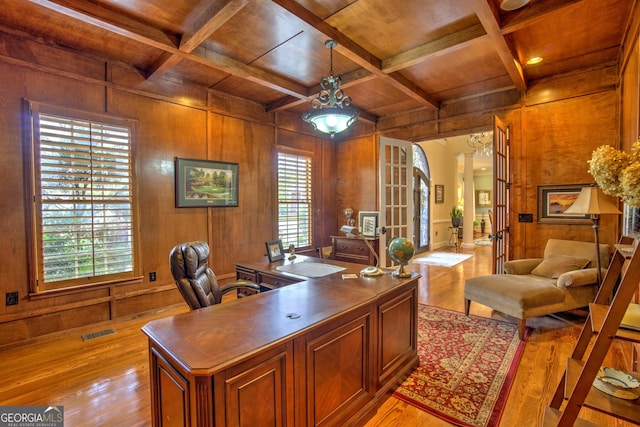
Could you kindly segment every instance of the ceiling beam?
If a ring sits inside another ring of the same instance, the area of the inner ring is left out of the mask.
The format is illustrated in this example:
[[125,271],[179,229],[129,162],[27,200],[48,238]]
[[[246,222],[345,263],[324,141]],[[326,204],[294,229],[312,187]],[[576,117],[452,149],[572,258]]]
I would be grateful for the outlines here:
[[469,0],[476,13],[481,23],[488,35],[497,53],[507,72],[514,84],[520,91],[525,92],[527,88],[526,82],[521,65],[513,55],[503,35],[499,23],[499,14],[492,2],[487,0]]
[[33,3],[53,11],[67,16],[90,25],[94,26],[159,49],[176,52],[178,51],[178,37],[169,35],[158,29],[118,14],[110,10],[86,1],[78,0],[28,0]]
[[374,55],[314,14],[294,0],[272,0],[273,3],[277,4],[290,13],[294,15],[322,34],[338,42],[338,46],[333,49],[339,53],[376,76],[381,78],[423,105],[430,108],[438,109],[439,102],[418,87],[401,76],[385,73],[382,68],[382,61]]
[[[248,0],[230,0],[222,5],[212,5],[195,19],[190,25],[191,29],[183,34],[180,41],[179,50],[185,53],[190,53],[202,43],[214,32],[241,10],[248,4]],[[165,52],[156,62],[146,70],[146,79],[159,78],[167,73],[179,63],[183,58],[178,55]]]
[[191,54],[183,54],[190,60],[208,66],[235,76],[240,77],[281,92],[302,99],[306,99],[307,95],[307,88],[304,86],[257,68],[207,49],[198,46]]
[[[240,62],[233,59],[199,47],[195,48],[190,52],[184,52],[180,50],[178,37],[171,36],[153,27],[119,15],[107,9],[82,0],[29,0],[32,2],[48,9],[65,15],[82,22],[114,33],[164,51],[163,57],[153,65],[152,69],[142,74],[165,73],[183,59],[187,59],[216,70],[247,79],[262,85],[301,99],[307,99],[307,88],[291,81]],[[232,1],[228,5],[229,9],[223,6],[221,16],[225,16],[236,7],[241,7],[244,0]],[[205,26],[215,26],[216,16],[209,15],[210,19],[205,19]],[[195,36],[198,31],[194,30],[192,37],[202,37],[204,33]]]
[[487,35],[482,25],[477,24],[417,47],[382,61],[382,69],[384,73],[389,73],[413,66],[426,60],[431,56],[436,54],[440,55],[459,48],[464,47],[470,43]]
[[199,16],[194,21],[191,25],[191,30],[184,33],[181,39],[180,46],[180,50],[184,52],[191,52],[208,38],[212,34],[239,12],[249,3],[249,0],[229,0],[223,5],[216,4],[212,5]]

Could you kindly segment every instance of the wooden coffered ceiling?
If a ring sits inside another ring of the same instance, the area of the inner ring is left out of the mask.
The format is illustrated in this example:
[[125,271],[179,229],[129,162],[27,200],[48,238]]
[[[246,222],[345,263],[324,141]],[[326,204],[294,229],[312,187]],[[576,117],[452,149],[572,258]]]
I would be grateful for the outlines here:
[[[442,103],[515,88],[524,92],[533,81],[560,74],[614,63],[618,60],[631,13],[637,13],[637,0],[532,0],[521,9],[511,12],[502,11],[497,0],[107,0],[1,0],[0,31],[37,40],[133,67],[147,80],[189,82],[263,104],[268,111],[288,110],[299,111],[308,110],[308,100],[318,94],[320,78],[329,73],[329,50],[323,46],[329,37],[338,41],[333,63],[334,74],[341,75],[343,89],[360,111],[362,119],[374,122],[383,117],[422,108],[438,109]],[[535,66],[524,65],[531,56],[543,56],[545,61]]]

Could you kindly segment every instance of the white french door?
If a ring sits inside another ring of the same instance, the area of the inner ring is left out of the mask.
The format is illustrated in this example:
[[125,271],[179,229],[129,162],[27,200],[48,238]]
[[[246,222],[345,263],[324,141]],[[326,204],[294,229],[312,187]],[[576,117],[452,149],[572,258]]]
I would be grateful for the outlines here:
[[[380,193],[379,222],[381,230],[379,244],[380,267],[391,265],[386,248],[389,241],[396,237],[404,237],[414,242],[413,232],[414,228],[413,219],[413,148],[411,142],[384,137],[380,137],[379,142]],[[387,231],[382,233],[383,227]]]
[[504,273],[504,263],[508,260],[509,248],[509,186],[510,178],[509,145],[509,128],[498,117],[494,117],[494,199],[493,204],[494,218],[492,226],[493,248],[493,274],[500,274]]

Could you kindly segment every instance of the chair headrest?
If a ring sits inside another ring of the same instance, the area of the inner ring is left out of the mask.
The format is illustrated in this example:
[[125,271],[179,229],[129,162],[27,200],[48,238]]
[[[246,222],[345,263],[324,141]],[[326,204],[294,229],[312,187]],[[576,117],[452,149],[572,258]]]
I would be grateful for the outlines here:
[[210,251],[207,243],[203,241],[194,241],[183,243],[178,245],[171,251],[170,258],[171,271],[175,278],[180,278],[184,277],[192,279],[196,278],[201,272],[200,270],[208,268],[208,259]]

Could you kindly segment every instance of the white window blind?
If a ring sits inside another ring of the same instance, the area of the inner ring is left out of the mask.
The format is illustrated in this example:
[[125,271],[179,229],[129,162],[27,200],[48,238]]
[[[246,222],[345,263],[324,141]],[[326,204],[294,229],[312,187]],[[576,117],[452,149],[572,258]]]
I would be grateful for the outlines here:
[[296,248],[311,247],[312,240],[312,170],[310,157],[280,152],[278,156],[278,235],[286,248],[292,243]]
[[38,277],[39,289],[47,289],[74,285],[60,282],[133,272],[133,212],[131,164],[131,131],[130,127],[39,113],[35,117],[37,136],[34,144],[36,225]]

